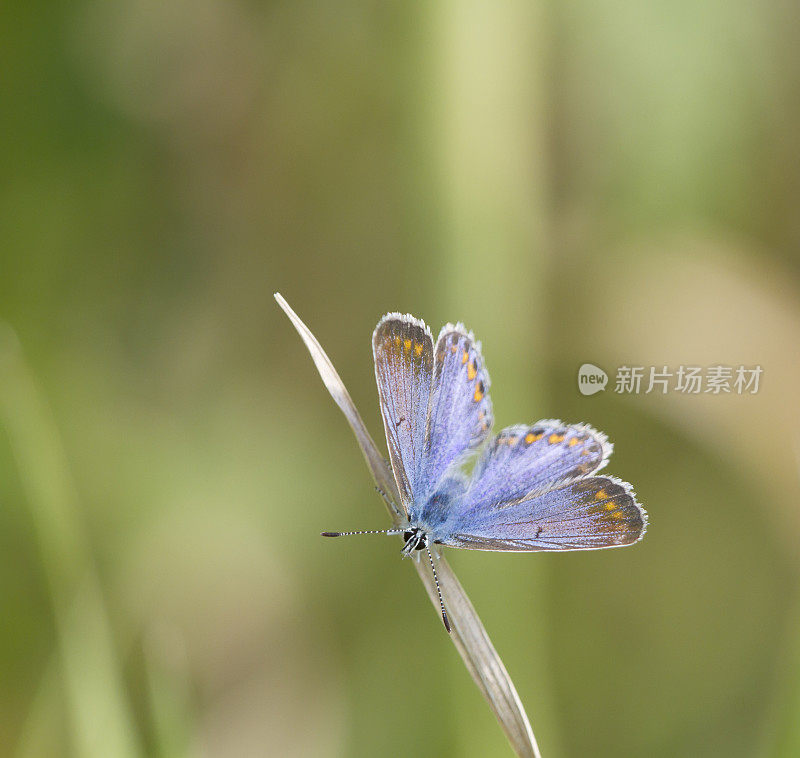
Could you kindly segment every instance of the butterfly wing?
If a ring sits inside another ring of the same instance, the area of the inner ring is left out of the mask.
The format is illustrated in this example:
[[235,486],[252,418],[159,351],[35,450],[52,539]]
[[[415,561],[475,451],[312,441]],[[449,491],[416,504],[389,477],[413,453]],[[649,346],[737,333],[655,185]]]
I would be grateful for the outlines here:
[[491,432],[492,414],[488,391],[490,381],[480,353],[480,345],[462,325],[448,325],[441,330],[434,349],[431,334],[424,323],[408,315],[387,314],[377,326],[373,336],[373,350],[380,403],[392,466],[405,507],[415,502],[423,504],[449,469],[481,444]]
[[557,420],[542,420],[530,426],[515,426],[504,429],[487,445],[477,463],[463,505],[466,510],[487,507],[498,501],[507,502],[597,472],[606,465],[613,448],[605,435],[586,425],[566,425]]
[[483,442],[491,432],[493,420],[489,392],[490,380],[481,355],[480,345],[462,324],[448,325],[441,330],[436,343],[434,373],[427,421],[424,456],[420,479],[421,494],[431,494],[452,467],[457,465]]
[[393,313],[382,317],[373,334],[373,352],[380,405],[393,472],[406,512],[418,489],[417,483],[425,447],[426,423],[434,369],[434,353],[432,336],[425,323],[408,315]]
[[646,512],[637,502],[630,484],[613,477],[599,476],[572,481],[557,487],[516,500],[495,502],[488,507],[462,511],[452,516],[447,525],[447,533],[437,537],[444,545],[483,550],[516,551],[571,550],[596,549],[629,545],[641,539],[646,529]]

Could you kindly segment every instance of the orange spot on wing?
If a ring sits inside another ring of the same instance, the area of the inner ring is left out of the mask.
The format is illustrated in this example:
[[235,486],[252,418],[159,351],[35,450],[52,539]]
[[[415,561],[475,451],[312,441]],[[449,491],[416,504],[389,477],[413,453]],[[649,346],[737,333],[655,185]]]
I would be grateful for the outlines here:
[[463,351],[462,358],[461,363],[462,361],[462,365],[466,363],[468,359],[469,356],[467,351]]
[[417,357],[421,356],[423,351],[423,345],[419,343],[415,345],[414,350]]
[[484,396],[484,390],[482,382],[479,382],[475,390],[473,398],[475,402],[479,402]]
[[474,380],[477,374],[477,366],[475,360],[468,364],[467,372],[468,378],[470,381]]
[[594,499],[597,500],[601,500],[606,498],[607,497],[606,493],[604,489],[601,489],[595,494]]
[[581,442],[580,441],[577,437],[576,437],[574,437],[570,439],[568,443],[569,447],[573,447]]
[[410,351],[412,343],[412,340],[408,338],[404,340],[404,347],[406,352]]
[[537,439],[537,435],[531,434],[533,433],[528,433],[525,437],[524,439],[527,444],[531,444],[532,443]]
[[604,506],[607,511],[613,511],[616,507],[615,503],[612,501],[608,501]]
[[553,432],[548,439],[549,444],[556,444],[564,440],[565,435],[559,435]]
[[624,517],[624,513],[620,510],[618,510],[610,514],[612,518],[619,519],[625,518]]

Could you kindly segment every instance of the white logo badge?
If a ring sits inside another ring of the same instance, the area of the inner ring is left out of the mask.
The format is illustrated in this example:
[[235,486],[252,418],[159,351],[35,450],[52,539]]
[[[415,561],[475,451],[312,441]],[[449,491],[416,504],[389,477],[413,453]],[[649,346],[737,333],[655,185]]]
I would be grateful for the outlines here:
[[590,363],[586,363],[581,365],[578,371],[578,388],[582,395],[592,395],[605,389],[608,379],[607,374],[600,368]]

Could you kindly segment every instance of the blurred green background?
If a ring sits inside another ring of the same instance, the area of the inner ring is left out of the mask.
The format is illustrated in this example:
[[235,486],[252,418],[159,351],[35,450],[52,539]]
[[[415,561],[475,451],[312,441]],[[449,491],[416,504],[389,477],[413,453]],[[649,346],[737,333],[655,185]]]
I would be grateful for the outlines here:
[[[377,440],[382,438],[370,349],[370,332],[384,311],[412,311],[433,326],[460,318],[483,339],[498,427],[550,417],[592,423],[617,444],[609,471],[634,483],[652,521],[646,540],[629,550],[557,555],[448,554],[521,693],[544,756],[799,756],[800,748],[799,450],[800,286],[800,65],[793,3],[775,2],[370,3],[90,0],[70,3],[10,3],[0,32],[0,756],[506,756],[511,751],[394,540],[323,541],[319,530],[383,528],[387,520],[354,440],[271,293],[280,290],[325,346]],[[763,365],[758,395],[579,395],[574,374],[585,361],[614,372],[617,365]]]

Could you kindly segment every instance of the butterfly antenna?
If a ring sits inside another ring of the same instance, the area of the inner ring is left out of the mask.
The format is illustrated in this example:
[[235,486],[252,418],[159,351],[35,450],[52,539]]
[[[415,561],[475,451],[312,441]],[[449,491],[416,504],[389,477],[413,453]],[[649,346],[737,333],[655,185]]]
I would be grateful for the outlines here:
[[335,532],[326,531],[321,533],[321,536],[328,537],[334,537],[369,534],[377,534],[396,535],[404,533],[399,529],[387,529],[385,530],[365,530],[357,531]]
[[426,546],[426,551],[428,555],[435,583],[441,610],[444,625],[448,633],[451,633],[451,628],[444,604],[432,554],[430,548]]

